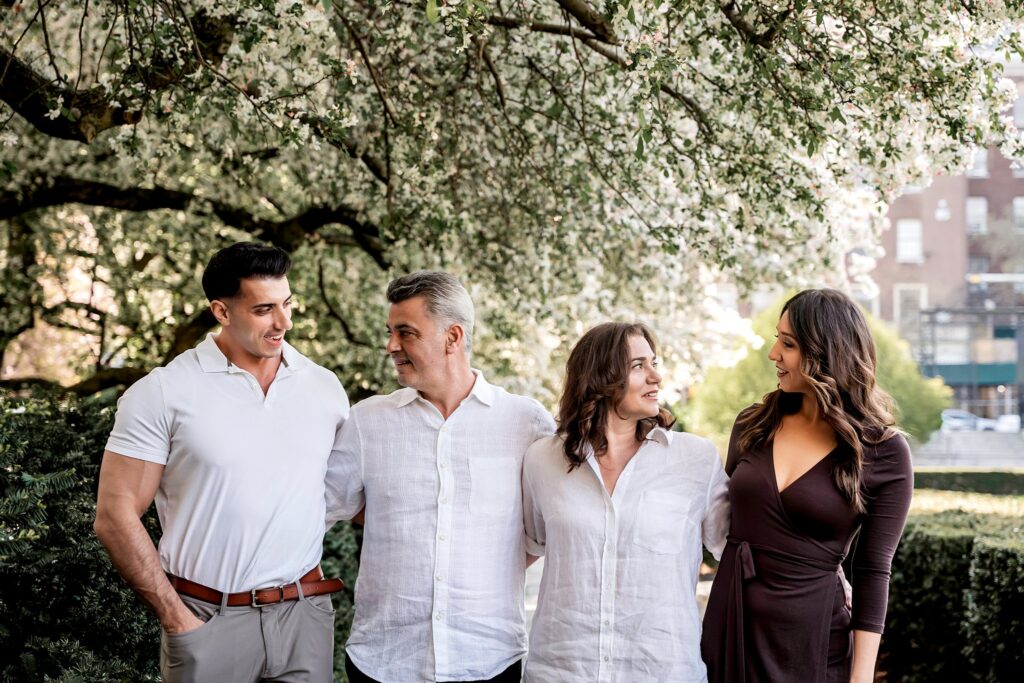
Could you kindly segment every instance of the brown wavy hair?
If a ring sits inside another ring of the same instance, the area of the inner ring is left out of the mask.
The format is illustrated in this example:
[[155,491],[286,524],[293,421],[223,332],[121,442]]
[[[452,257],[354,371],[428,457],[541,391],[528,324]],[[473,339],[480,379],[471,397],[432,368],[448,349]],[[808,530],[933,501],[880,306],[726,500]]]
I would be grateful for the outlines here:
[[[567,363],[565,386],[559,405],[558,434],[563,437],[565,454],[570,472],[585,462],[591,449],[596,458],[600,458],[606,453],[608,444],[605,432],[609,413],[617,407],[625,395],[628,384],[630,369],[629,337],[642,336],[655,352],[657,346],[651,329],[641,323],[608,322],[599,325],[586,332],[573,348]],[[654,427],[670,428],[676,421],[670,412],[661,407],[657,416],[639,420],[636,427],[636,439],[642,442]]]
[[[811,388],[822,417],[834,430],[840,443],[839,458],[833,460],[832,474],[835,484],[858,512],[865,512],[861,486],[864,444],[875,445],[895,436],[894,402],[891,397],[876,384],[876,348],[866,321],[859,307],[843,293],[833,289],[812,289],[800,292],[787,301],[782,310],[789,313],[789,322],[802,356],[802,376]],[[784,415],[796,413],[800,410],[804,394],[787,393],[778,388],[742,414],[739,419],[741,450],[748,450],[766,444],[778,431]]]

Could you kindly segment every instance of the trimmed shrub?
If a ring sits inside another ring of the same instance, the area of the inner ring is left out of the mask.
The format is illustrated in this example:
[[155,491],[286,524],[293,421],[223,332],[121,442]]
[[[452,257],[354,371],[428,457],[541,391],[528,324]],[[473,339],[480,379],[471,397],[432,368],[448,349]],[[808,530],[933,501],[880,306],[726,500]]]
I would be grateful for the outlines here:
[[[103,449],[113,421],[114,407],[111,399],[78,400],[43,397],[24,400],[0,393],[0,681],[131,682],[158,681],[159,624],[117,574],[92,530],[98,472]],[[357,537],[350,524],[337,524],[326,538],[323,565],[326,575],[341,575],[350,590],[332,597],[338,609],[336,620],[336,681],[344,682],[342,644],[347,637],[352,615],[351,589],[355,582]],[[160,533],[153,507],[143,520],[155,541]]]
[[970,574],[970,589],[967,593],[965,630],[966,634],[965,654],[970,659],[974,675],[981,681],[1002,681],[1019,680],[1024,667],[1024,537],[1021,533],[1024,529],[1018,527],[1012,537],[1001,539],[979,538],[973,547]]
[[[112,423],[113,409],[109,404],[51,399],[16,401],[0,399],[0,681],[25,681],[29,680],[136,681],[158,680],[157,656],[158,624],[119,577],[92,531],[98,470],[105,440]],[[149,513],[144,521],[153,534],[156,529],[155,518]]]
[[915,488],[982,493],[1001,495],[1024,495],[1024,472],[1012,471],[942,470],[917,469],[915,473]]
[[[880,666],[888,673],[888,680],[918,683],[946,680],[991,682],[1016,679],[989,675],[989,663],[979,661],[997,651],[1024,651],[1018,606],[1008,610],[1003,605],[1019,605],[1020,598],[1012,596],[1019,588],[1010,577],[994,579],[1005,560],[981,548],[1006,547],[1004,539],[1019,534],[1022,520],[1016,518],[949,511],[936,514],[911,516],[893,564],[886,629],[882,642],[883,658]],[[1007,551],[1016,554],[1018,566],[1023,558],[1018,545]],[[985,643],[976,642],[981,637],[991,640]],[[971,626],[972,617],[979,623]]]

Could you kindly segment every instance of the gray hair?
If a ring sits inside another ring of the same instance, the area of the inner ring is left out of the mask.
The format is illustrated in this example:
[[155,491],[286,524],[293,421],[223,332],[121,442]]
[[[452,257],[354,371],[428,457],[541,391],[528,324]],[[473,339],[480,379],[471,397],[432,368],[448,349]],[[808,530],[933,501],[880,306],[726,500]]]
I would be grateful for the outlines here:
[[390,303],[395,304],[420,295],[424,298],[427,310],[433,318],[449,326],[456,323],[460,325],[464,332],[465,344],[464,349],[467,355],[471,352],[475,314],[473,303],[467,291],[457,278],[447,272],[422,270],[395,279],[390,282],[387,289],[387,298]]

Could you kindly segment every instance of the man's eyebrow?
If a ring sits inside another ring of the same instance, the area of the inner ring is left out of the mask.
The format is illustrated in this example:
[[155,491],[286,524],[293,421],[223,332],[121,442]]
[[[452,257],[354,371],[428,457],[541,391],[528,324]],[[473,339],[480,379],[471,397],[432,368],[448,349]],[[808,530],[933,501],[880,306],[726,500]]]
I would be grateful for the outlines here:
[[[275,306],[275,303],[271,302],[265,302],[263,303],[258,303],[253,305],[251,309],[262,308],[266,308]],[[294,295],[290,295],[281,303],[287,303],[291,301]]]

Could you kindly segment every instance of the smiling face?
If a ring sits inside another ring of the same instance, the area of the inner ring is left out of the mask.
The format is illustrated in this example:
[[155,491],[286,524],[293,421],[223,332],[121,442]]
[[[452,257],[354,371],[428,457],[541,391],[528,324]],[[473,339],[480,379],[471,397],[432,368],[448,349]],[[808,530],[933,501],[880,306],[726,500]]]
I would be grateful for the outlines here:
[[[413,388],[426,395],[434,395],[447,384],[449,358],[452,354],[448,330],[430,315],[423,296],[415,296],[391,305],[387,323],[388,339],[386,350],[394,363],[400,385]],[[454,353],[463,354],[460,347]]]
[[230,298],[211,302],[211,309],[224,329],[217,339],[220,347],[231,362],[243,368],[255,363],[280,356],[283,348],[285,332],[291,328],[291,294],[287,277],[275,278],[247,278],[242,280],[238,294]]
[[662,377],[657,369],[658,362],[648,341],[642,335],[633,335],[628,338],[629,361],[629,372],[624,395],[614,411],[621,419],[637,420],[659,416],[659,389]]
[[772,346],[768,355],[769,359],[775,364],[779,387],[782,391],[792,393],[810,393],[811,389],[802,372],[803,362],[803,355],[789,321],[789,314],[786,310],[781,316],[777,325],[776,341]]

